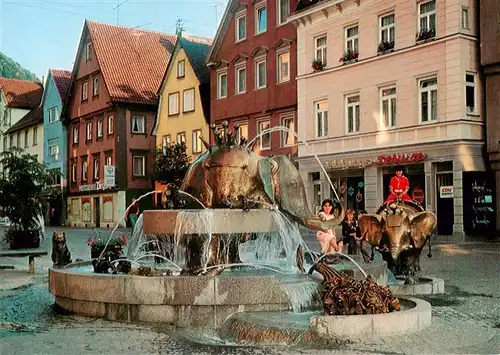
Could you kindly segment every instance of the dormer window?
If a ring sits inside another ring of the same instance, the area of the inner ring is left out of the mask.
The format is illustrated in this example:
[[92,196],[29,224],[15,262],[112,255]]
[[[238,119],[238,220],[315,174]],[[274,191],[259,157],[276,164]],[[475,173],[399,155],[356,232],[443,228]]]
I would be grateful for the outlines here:
[[246,9],[236,14],[235,20],[236,24],[235,28],[236,32],[236,42],[242,41],[242,40],[246,39]]
[[99,77],[94,77],[93,80],[93,96],[97,96],[99,93]]
[[255,5],[255,32],[256,34],[260,34],[266,32],[267,28],[267,15],[266,2],[262,2],[262,3]]

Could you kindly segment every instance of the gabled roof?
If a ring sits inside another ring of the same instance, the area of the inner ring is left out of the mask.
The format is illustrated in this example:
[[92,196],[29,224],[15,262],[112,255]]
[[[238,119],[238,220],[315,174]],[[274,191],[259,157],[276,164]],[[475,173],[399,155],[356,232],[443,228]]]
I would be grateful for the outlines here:
[[36,107],[29,112],[20,120],[8,129],[4,134],[11,134],[31,126],[43,123],[43,108],[39,106]]
[[48,69],[51,74],[56,87],[58,91],[62,101],[64,102],[64,101],[66,97],[70,86],[71,80],[71,72],[67,70],[52,69]]
[[39,105],[40,103],[43,91],[43,87],[41,83],[15,79],[1,78],[0,76],[0,91],[2,91],[6,101],[7,106],[13,108],[32,109]]
[[[205,63],[207,64],[214,61],[217,54],[219,48],[224,38],[225,33],[230,22],[232,17],[232,14],[236,4],[238,3],[238,0],[229,0],[227,4],[223,15],[219,25],[217,29],[216,34],[211,47],[207,55]],[[248,0],[239,0],[243,5],[248,4]]]

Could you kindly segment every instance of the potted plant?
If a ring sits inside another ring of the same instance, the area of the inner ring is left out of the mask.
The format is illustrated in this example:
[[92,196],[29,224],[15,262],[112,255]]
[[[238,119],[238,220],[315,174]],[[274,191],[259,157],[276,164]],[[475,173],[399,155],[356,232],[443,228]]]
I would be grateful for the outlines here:
[[357,61],[359,54],[359,52],[350,48],[348,48],[339,59],[339,62],[344,62],[342,63],[347,64],[354,61]]
[[312,67],[315,72],[318,71],[322,71],[324,69],[325,65],[322,60],[318,59],[314,59],[312,62]]
[[91,259],[95,259],[100,257],[101,255],[105,256],[110,259],[109,261],[115,260],[123,256],[122,248],[126,245],[126,236],[124,235],[121,237],[117,237],[111,238],[108,243],[108,238],[102,238],[98,236],[88,238],[88,244],[90,248],[91,254]]
[[44,193],[48,191],[53,175],[46,170],[44,165],[37,160],[36,156],[27,153],[23,150],[17,147],[12,147],[6,151],[0,153],[0,164],[3,168],[0,174],[0,205],[4,215],[10,222],[10,228],[5,232],[4,241],[10,244],[10,249],[21,249],[38,248],[40,243],[40,236],[43,226],[43,204],[42,197]]
[[384,53],[387,51],[393,50],[395,43],[394,41],[388,41],[384,40],[380,42],[377,49],[378,53]]
[[421,30],[416,34],[416,38],[417,42],[420,41],[427,41],[435,37],[435,30],[433,29],[425,29],[425,28]]

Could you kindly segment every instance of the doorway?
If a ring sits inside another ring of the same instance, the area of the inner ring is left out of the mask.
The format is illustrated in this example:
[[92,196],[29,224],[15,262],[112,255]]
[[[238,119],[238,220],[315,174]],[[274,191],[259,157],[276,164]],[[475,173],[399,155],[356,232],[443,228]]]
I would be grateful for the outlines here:
[[96,228],[100,228],[100,198],[98,197],[94,197],[95,214],[94,218],[95,222],[95,226]]
[[449,172],[440,172],[436,174],[436,184],[437,192],[436,190],[437,202],[437,233],[440,235],[453,235],[454,215],[453,181],[453,173]]

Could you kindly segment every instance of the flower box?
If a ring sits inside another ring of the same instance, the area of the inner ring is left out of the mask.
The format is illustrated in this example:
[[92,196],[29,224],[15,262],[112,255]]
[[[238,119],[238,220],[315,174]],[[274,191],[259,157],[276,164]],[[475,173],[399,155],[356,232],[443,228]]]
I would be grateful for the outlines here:
[[416,34],[416,39],[417,43],[420,42],[426,42],[434,39],[436,34],[434,29],[428,29],[430,30],[424,29],[422,30]]
[[317,59],[316,59],[312,61],[312,67],[315,73],[317,71],[322,71],[325,67],[325,65],[321,60]]
[[383,54],[388,52],[392,52],[394,50],[395,42],[393,41],[381,41],[378,46],[377,51],[379,53]]
[[353,63],[358,61],[359,53],[357,50],[347,49],[341,57],[340,56],[339,62],[343,62],[343,64],[348,64]]
[[97,237],[91,238],[88,239],[88,244],[90,248],[91,254],[91,259],[95,259],[98,258],[102,255],[111,260],[109,261],[115,260],[123,256],[123,252],[122,249],[125,244],[126,246],[126,236],[124,235],[121,237],[117,237],[113,238],[107,242],[107,238],[102,239]]

